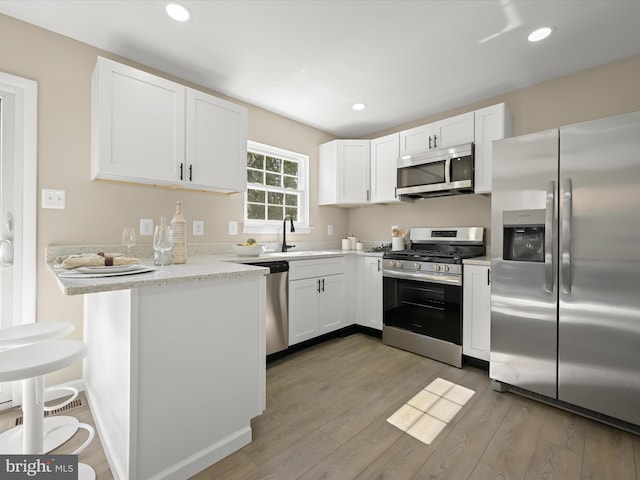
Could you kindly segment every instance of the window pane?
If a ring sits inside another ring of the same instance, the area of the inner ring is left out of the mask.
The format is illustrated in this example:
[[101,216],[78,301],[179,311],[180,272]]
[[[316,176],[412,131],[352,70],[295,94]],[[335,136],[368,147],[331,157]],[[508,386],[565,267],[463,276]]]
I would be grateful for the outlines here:
[[283,213],[283,207],[279,206],[269,206],[268,209],[268,220],[281,220],[284,218]]
[[298,196],[293,194],[286,194],[285,197],[285,201],[287,206],[297,206],[298,204]]
[[284,173],[288,175],[298,176],[298,163],[296,162],[289,161],[285,160],[284,163]]
[[284,200],[284,195],[283,193],[275,192],[269,192],[268,195],[268,202],[269,204],[282,205]]
[[278,174],[274,174],[268,173],[266,175],[266,185],[270,186],[274,186],[281,187],[282,176]]
[[264,220],[265,218],[265,206],[258,204],[247,204],[247,219]]
[[294,177],[289,177],[285,176],[284,178],[283,176],[284,182],[284,187],[287,188],[297,189],[298,187],[298,179]]
[[247,192],[247,196],[248,202],[261,203],[265,203],[266,192],[262,190],[252,189],[248,189]]
[[274,172],[281,172],[282,164],[282,159],[267,156],[266,159],[266,170]]
[[298,220],[298,211],[296,207],[286,207],[285,210],[286,215],[290,215],[293,220],[296,221]]
[[264,169],[264,155],[251,152],[247,152],[247,166],[253,168],[260,169],[260,170]]
[[247,181],[250,183],[264,184],[263,173],[262,171],[254,170],[249,170],[248,168],[247,173]]

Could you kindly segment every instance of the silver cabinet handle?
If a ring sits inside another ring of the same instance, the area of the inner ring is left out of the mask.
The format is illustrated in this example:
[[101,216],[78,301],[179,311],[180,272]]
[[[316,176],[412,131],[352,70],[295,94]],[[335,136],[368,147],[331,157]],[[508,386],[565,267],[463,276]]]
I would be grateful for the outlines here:
[[553,226],[555,198],[555,183],[553,180],[548,183],[546,195],[545,228],[545,236],[544,240],[545,244],[544,260],[545,266],[545,291],[549,293],[554,292],[553,257]]
[[0,240],[0,267],[7,267],[13,265],[14,261],[14,251],[12,242],[5,240]]
[[570,294],[572,286],[571,267],[571,232],[572,210],[572,182],[571,178],[565,178],[563,186],[562,226],[561,256],[562,280],[562,289],[564,294]]
[[377,262],[377,271],[380,272],[381,268],[381,259],[378,259]]

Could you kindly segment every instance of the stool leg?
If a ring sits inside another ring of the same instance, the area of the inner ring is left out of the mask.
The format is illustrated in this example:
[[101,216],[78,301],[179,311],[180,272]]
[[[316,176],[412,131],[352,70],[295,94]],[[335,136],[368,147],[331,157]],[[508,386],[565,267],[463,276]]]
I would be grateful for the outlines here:
[[23,380],[23,424],[24,428],[23,445],[23,454],[43,454],[43,445],[44,433],[43,429],[44,419],[44,376],[39,376],[32,378]]

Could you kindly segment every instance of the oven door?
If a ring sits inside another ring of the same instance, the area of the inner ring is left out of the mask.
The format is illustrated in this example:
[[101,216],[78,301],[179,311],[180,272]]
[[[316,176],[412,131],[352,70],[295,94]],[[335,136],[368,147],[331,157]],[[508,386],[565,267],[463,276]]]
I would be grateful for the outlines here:
[[451,285],[413,280],[383,277],[383,325],[398,328],[458,345],[462,345],[462,287]]

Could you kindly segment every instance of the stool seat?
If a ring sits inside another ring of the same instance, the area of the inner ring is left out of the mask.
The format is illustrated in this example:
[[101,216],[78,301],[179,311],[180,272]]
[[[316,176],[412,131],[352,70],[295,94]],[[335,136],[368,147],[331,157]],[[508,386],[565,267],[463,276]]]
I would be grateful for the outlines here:
[[6,382],[26,379],[41,376],[61,369],[83,359],[87,355],[88,350],[84,342],[73,340],[52,340],[20,347],[0,353],[0,382]]
[[66,335],[72,332],[74,328],[72,324],[68,322],[58,321],[41,322],[29,323],[0,329],[0,347],[12,347],[30,344],[61,337]]

